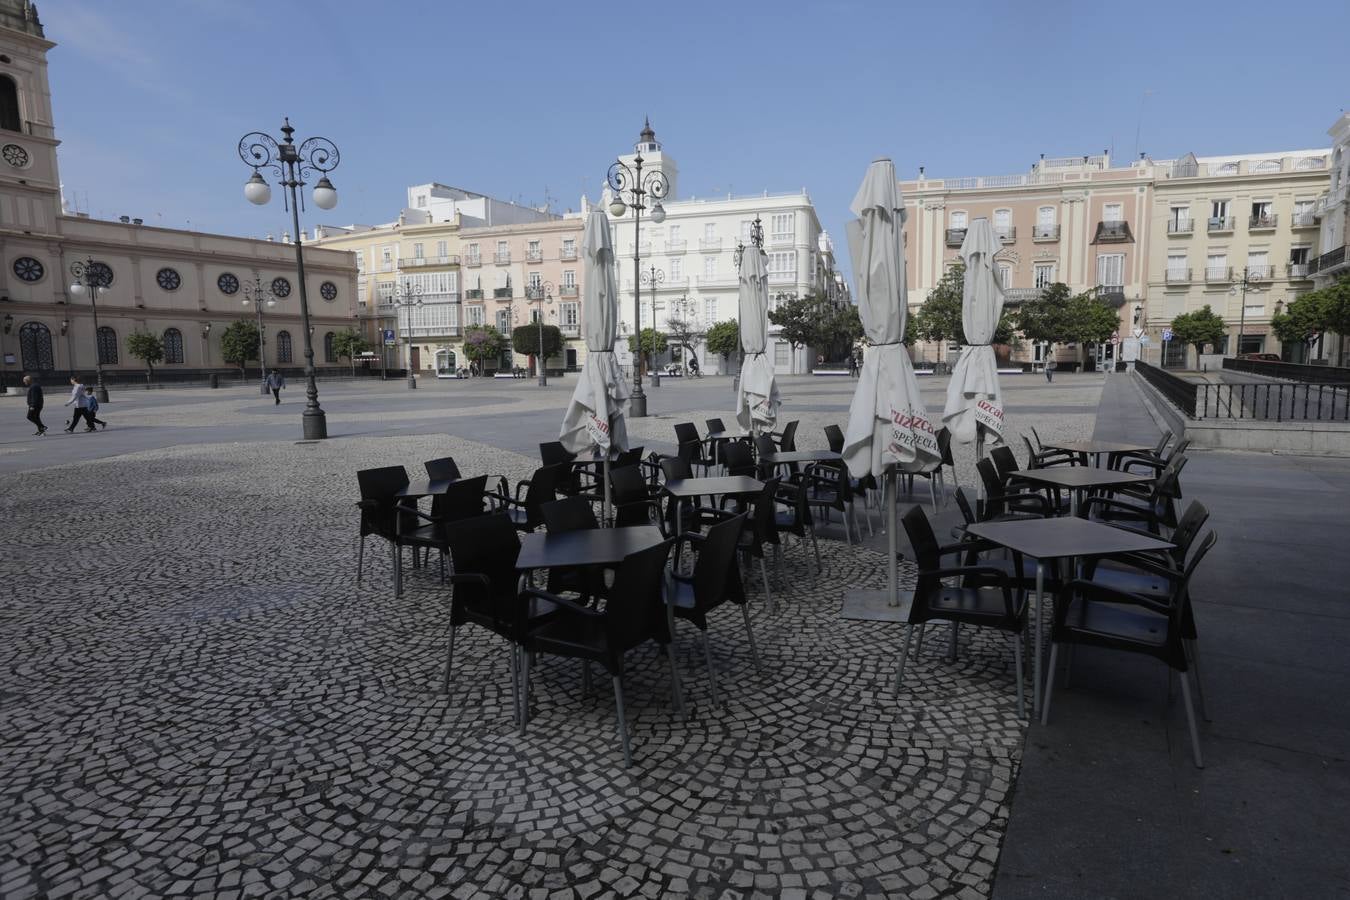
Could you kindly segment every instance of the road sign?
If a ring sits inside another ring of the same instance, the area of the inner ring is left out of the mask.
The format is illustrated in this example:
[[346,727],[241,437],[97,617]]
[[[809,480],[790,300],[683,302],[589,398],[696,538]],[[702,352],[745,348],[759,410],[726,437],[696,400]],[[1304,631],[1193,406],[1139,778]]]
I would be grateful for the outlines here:
[[386,346],[394,346],[396,343],[396,337],[394,329],[383,329],[383,341]]
[[1173,338],[1173,332],[1169,329],[1164,329],[1162,333],[1162,340],[1165,342],[1170,342]]

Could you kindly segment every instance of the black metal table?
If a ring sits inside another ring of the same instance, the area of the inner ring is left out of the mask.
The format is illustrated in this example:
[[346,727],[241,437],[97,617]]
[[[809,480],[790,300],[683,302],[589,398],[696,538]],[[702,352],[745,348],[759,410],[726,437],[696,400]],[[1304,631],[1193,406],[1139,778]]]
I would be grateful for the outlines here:
[[446,494],[451,486],[455,483],[456,479],[420,479],[415,481],[410,481],[408,485],[396,492],[394,496],[401,499],[417,499],[429,496],[437,496]]
[[1024,482],[1069,490],[1071,498],[1070,515],[1077,517],[1080,508],[1082,495],[1087,490],[1105,487],[1116,487],[1150,481],[1153,475],[1125,472],[1109,469],[1066,466],[1057,466],[1043,469],[1017,470],[1015,478]]
[[546,569],[560,567],[577,567],[618,564],[627,556],[659,544],[665,539],[656,525],[589,529],[556,533],[527,533],[521,537],[521,545],[516,564],[517,570]]
[[[763,482],[747,476],[722,476],[716,477],[691,478],[668,480],[663,486],[663,491],[677,500],[705,496],[740,496],[759,493],[763,488]],[[677,533],[683,533],[680,504],[676,502],[676,521]]]
[[1065,559],[1097,558],[1130,552],[1169,550],[1175,546],[1172,542],[1104,524],[1071,517],[972,523],[966,527],[966,534],[985,539],[1042,563],[1036,567],[1036,601],[1034,622],[1035,638],[1033,677],[1033,709],[1039,709],[1041,700],[1042,616],[1044,605],[1044,564]]

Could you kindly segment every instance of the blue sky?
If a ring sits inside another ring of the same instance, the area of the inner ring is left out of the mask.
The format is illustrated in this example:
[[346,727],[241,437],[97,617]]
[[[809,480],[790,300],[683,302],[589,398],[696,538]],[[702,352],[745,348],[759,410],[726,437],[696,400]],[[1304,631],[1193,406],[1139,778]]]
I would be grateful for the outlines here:
[[320,222],[388,222],[404,203],[406,185],[435,180],[509,199],[575,208],[583,190],[595,198],[614,155],[629,150],[646,114],[680,170],[682,196],[808,189],[841,254],[848,205],[870,159],[890,155],[905,178],[924,165],[931,176],[1021,173],[1038,157],[1114,151],[1123,160],[1138,147],[1159,158],[1325,146],[1325,130],[1350,100],[1350,62],[1342,47],[1350,14],[1346,0],[1308,0],[1287,6],[1266,2],[1145,4],[828,2],[631,4],[535,2],[249,2],[245,0],[44,0],[39,6],[48,37],[59,44],[49,56],[61,169],[68,196],[96,216],[139,215],[149,224],[261,236],[288,226],[280,203],[258,210],[241,196],[247,172],[234,149],[243,132],[276,129],[288,114],[302,137],[321,134],[337,142],[344,158],[332,176],[342,199]]

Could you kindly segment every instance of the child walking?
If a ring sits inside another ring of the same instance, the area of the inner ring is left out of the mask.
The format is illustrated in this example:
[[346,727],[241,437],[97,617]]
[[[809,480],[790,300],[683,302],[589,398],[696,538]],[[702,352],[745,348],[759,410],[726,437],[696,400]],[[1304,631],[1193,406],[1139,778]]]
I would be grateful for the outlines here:
[[95,431],[95,423],[106,430],[107,423],[102,420],[97,418],[96,414],[99,409],[99,403],[95,396],[93,387],[85,387],[86,392],[84,412],[84,416],[87,426],[85,431]]

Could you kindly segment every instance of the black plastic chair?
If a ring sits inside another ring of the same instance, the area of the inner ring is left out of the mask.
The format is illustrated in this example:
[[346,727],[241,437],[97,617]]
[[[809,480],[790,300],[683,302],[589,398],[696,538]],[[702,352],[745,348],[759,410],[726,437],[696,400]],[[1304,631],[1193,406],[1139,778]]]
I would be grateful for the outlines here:
[[556,500],[556,483],[558,475],[558,466],[542,466],[534,472],[530,478],[517,483],[512,494],[506,477],[501,477],[498,490],[486,494],[498,510],[506,514],[520,531],[531,532],[543,523],[541,509],[542,505]]
[[614,512],[614,526],[619,527],[659,524],[662,517],[659,499],[653,497],[639,465],[610,468],[611,500]]
[[[907,621],[908,627],[897,670],[895,690],[899,693],[915,627],[931,621],[940,621],[998,629],[1011,635],[1014,649],[1018,712],[1019,718],[1025,714],[1022,636],[1026,623],[1027,605],[1024,592],[1016,589],[1013,582],[1002,569],[978,561],[970,562],[972,552],[995,548],[992,544],[967,540],[947,546],[939,545],[928,518],[921,506],[914,505],[903,515],[902,523],[914,552],[919,571],[913,600]],[[966,559],[962,565],[943,566],[943,557],[952,555]],[[961,586],[954,587],[943,582],[949,578],[961,578]],[[1014,560],[1020,568],[1020,554],[1014,554]]]
[[951,449],[951,431],[944,425],[936,434],[940,457],[940,463],[931,470],[904,474],[907,478],[907,490],[912,496],[915,477],[927,478],[930,485],[930,498],[936,513],[940,494],[946,500],[944,467],[951,468],[955,479],[954,460]]
[[[410,529],[416,526],[416,518],[405,511],[395,494],[410,483],[404,466],[390,466],[357,471],[357,476],[361,499],[357,504],[360,514],[357,584],[363,580],[364,545],[367,537],[373,535],[389,543],[397,582],[398,568],[397,557],[400,552],[400,532],[405,525]],[[400,587],[396,584],[396,596]]]
[[520,547],[516,527],[506,515],[499,513],[479,518],[452,523],[446,529],[454,571],[451,575],[451,626],[441,692],[448,694],[453,663],[456,630],[466,624],[474,624],[507,639],[510,652],[514,717],[521,721],[522,712],[519,705],[519,661],[517,652],[530,628],[548,621],[555,611],[553,604],[521,594],[522,579],[515,567]]
[[683,715],[683,704],[666,609],[662,597],[666,563],[674,541],[667,540],[646,550],[630,555],[619,565],[609,601],[603,611],[590,609],[563,598],[534,590],[525,593],[556,607],[557,612],[544,623],[532,629],[524,642],[524,673],[521,690],[523,723],[528,723],[531,655],[546,654],[600,663],[610,673],[615,693],[617,722],[626,766],[632,766],[632,752],[625,718],[623,687],[624,661],[627,652],[651,640],[665,647],[671,673],[673,695],[677,713]]
[[996,521],[1019,518],[1040,518],[1054,515],[1055,509],[1051,501],[1040,493],[1010,491],[1000,480],[993,462],[987,458],[976,462],[976,469],[985,492],[980,521]]
[[437,459],[426,461],[424,465],[428,480],[456,480],[462,477],[459,469],[453,457],[443,457]]
[[702,466],[705,473],[712,467],[718,464],[714,454],[710,450],[706,441],[700,436],[694,423],[690,422],[674,424],[677,444],[680,450],[680,455],[686,458],[692,466]]
[[1142,492],[1118,490],[1111,496],[1094,496],[1086,498],[1079,510],[1084,517],[1111,524],[1136,524],[1146,528],[1150,534],[1162,534],[1164,529],[1176,528],[1175,501],[1180,497],[1179,476],[1188,459],[1184,454],[1173,458],[1152,483]]
[[838,425],[831,424],[824,427],[824,432],[829,449],[833,452],[842,453],[845,445],[845,437],[842,430]]
[[1164,429],[1155,447],[1150,450],[1113,453],[1108,455],[1108,467],[1114,469],[1120,469],[1124,463],[1133,460],[1142,460],[1148,462],[1156,462],[1165,461],[1168,445],[1172,440],[1175,434],[1169,429]]
[[580,497],[566,497],[542,505],[541,514],[544,526],[549,533],[560,533],[572,531],[595,529],[600,527],[591,503],[588,499]]
[[817,565],[817,575],[823,570],[813,525],[813,521],[808,503],[809,492],[808,485],[804,482],[780,482],[775,497],[774,529],[778,535],[791,534],[797,536],[804,550],[806,541],[809,537]]
[[711,697],[714,706],[719,705],[717,679],[708,636],[708,613],[728,601],[740,606],[748,636],[752,660],[758,670],[760,664],[736,556],[742,532],[748,523],[743,513],[710,527],[706,534],[687,532],[678,536],[677,542],[688,544],[696,556],[692,575],[674,574],[673,590],[667,597],[668,608],[672,616],[671,627],[672,639],[675,635],[674,619],[683,619],[692,623],[700,630],[709,673]]
[[[839,511],[843,524],[846,543],[852,545],[853,539],[849,526],[849,520],[852,516],[854,529],[859,529],[850,480],[847,470],[842,463],[809,464],[804,473],[804,478],[810,489],[807,498],[807,505],[814,511],[818,510],[828,522],[829,510]],[[861,541],[860,530],[857,537]]]
[[721,460],[726,469],[727,476],[736,476],[755,477],[757,473],[754,455],[749,445],[740,441],[728,441],[721,449]]
[[1022,435],[1021,438],[1027,451],[1027,469],[1040,469],[1058,466],[1066,466],[1087,465],[1083,455],[1064,450],[1046,450],[1038,452],[1033,446],[1030,439],[1026,435]]
[[1189,582],[1200,563],[1217,541],[1216,535],[1210,531],[1202,540],[1182,571],[1169,573],[1170,594],[1166,600],[1116,589],[1089,579],[1072,580],[1062,587],[1055,605],[1055,619],[1052,631],[1052,647],[1041,719],[1042,726],[1048,723],[1060,645],[1083,645],[1146,655],[1160,660],[1180,676],[1195,767],[1204,768],[1189,677],[1193,664],[1185,634],[1184,622],[1190,614]]
[[565,496],[587,496],[591,499],[599,499],[595,492],[595,475],[588,468],[576,466],[577,455],[566,450],[561,441],[552,441],[539,443],[541,466],[552,467],[555,480],[554,489],[556,493]]
[[785,426],[781,432],[770,432],[770,434],[775,440],[775,444],[780,451],[787,452],[791,452],[796,450],[795,437],[800,423],[799,420],[792,420]]

